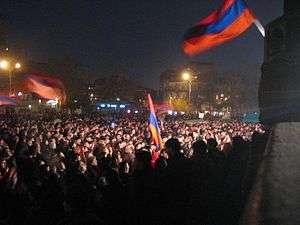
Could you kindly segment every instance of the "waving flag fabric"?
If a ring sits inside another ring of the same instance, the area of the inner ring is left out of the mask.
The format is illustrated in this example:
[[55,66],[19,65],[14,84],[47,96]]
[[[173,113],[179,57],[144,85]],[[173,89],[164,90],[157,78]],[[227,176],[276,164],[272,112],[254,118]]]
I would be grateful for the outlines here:
[[155,145],[159,148],[163,147],[162,146],[162,140],[160,135],[160,131],[157,119],[155,113],[153,102],[150,94],[148,94],[148,100],[150,112],[149,123],[149,128],[152,135],[152,139]]
[[219,45],[234,38],[238,36],[248,29],[252,25],[256,18],[243,0],[225,0],[222,6],[219,10],[214,12],[187,31],[184,37],[183,47],[182,45],[183,50],[186,54],[191,56],[205,51],[212,47]]
[[65,88],[64,87],[63,83],[58,79],[51,77],[43,75],[37,74],[33,74],[28,76],[25,80],[25,85],[26,87],[29,91],[37,94],[43,98],[48,99],[57,99],[63,102],[66,100]]
[[162,103],[164,104],[154,104],[154,107],[157,111],[162,112],[166,112],[173,109],[172,108],[169,104]]
[[12,98],[8,96],[1,96],[0,94],[0,106],[16,106],[17,104],[16,99]]

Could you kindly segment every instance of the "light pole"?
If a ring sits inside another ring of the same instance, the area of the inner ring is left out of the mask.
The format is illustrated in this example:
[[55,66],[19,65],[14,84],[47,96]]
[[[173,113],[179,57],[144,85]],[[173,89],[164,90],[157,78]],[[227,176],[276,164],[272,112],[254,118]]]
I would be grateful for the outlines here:
[[188,93],[188,99],[189,103],[191,102],[191,98],[192,84],[192,77],[190,73],[189,72],[185,72],[182,74],[182,78],[183,80],[188,82],[188,88],[189,86]]
[[12,95],[12,76],[14,69],[19,69],[21,68],[21,64],[18,62],[14,63],[14,66],[11,65],[9,61],[5,60],[1,60],[3,61],[0,61],[0,68],[4,70],[7,70],[8,71],[9,79],[9,96]]

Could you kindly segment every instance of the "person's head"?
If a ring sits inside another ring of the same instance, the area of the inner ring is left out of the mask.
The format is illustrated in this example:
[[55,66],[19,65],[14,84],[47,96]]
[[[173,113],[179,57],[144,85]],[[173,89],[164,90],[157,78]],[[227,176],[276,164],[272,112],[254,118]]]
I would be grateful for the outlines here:
[[55,150],[56,148],[56,140],[55,139],[51,139],[50,144],[49,142],[49,147],[51,150]]
[[92,155],[91,154],[88,158],[88,164],[93,166],[97,166],[98,165],[96,157]]
[[207,141],[207,147],[208,151],[213,150],[215,150],[216,149],[218,145],[217,141],[213,138],[209,138]]
[[183,155],[183,151],[181,149],[181,145],[178,139],[174,138],[170,138],[172,139],[167,140],[165,144],[165,147],[170,158],[171,157],[178,157],[182,155]]
[[195,158],[199,158],[203,156],[204,155],[205,155],[207,149],[207,145],[203,140],[199,140],[195,142],[194,142],[192,146],[193,150],[193,157]]
[[119,168],[120,173],[125,174],[129,174],[130,171],[130,167],[128,163],[126,162],[122,162],[124,163],[120,163]]
[[146,150],[139,150],[141,151],[137,151],[135,155],[134,167],[135,171],[143,171],[151,169],[151,163],[152,157],[150,152]]
[[4,146],[5,144],[4,138],[3,140],[1,137],[0,142],[0,146]]
[[161,157],[157,159],[155,163],[155,170],[160,171],[166,168],[167,166],[167,159],[165,157]]
[[6,169],[7,165],[6,160],[2,159],[0,161],[0,169]]
[[33,144],[33,139],[32,138],[28,138],[27,143],[28,146],[32,146]]
[[87,165],[82,161],[79,161],[78,164],[78,169],[83,175],[85,173],[87,169]]
[[233,137],[232,142],[232,146],[233,150],[238,150],[236,151],[243,150],[244,146],[245,148],[246,143],[241,136],[235,136],[237,137]]
[[230,152],[232,147],[230,143],[225,143],[222,150],[225,156],[228,156],[229,152]]
[[134,150],[134,146],[132,145],[127,145],[124,150],[126,152],[124,153],[133,154]]

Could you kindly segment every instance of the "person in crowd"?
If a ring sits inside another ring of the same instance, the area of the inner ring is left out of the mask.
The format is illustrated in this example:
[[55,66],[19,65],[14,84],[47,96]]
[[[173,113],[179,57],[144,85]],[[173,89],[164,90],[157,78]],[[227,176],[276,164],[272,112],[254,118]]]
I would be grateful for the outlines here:
[[92,191],[90,186],[84,176],[77,175],[69,179],[66,185],[64,196],[64,200],[63,205],[65,213],[64,217],[62,219],[58,224],[59,225],[100,225],[103,223],[96,214],[91,211],[90,207],[93,206],[92,202],[94,198],[93,195],[94,192]]
[[194,142],[192,146],[193,152],[193,157],[192,159],[196,161],[203,161],[205,158],[207,151],[207,143],[206,145],[205,141],[201,140],[198,140]]
[[[180,142],[177,138],[172,138],[166,141],[165,146],[166,152],[168,156],[167,161],[167,167],[162,173],[158,175],[158,187],[161,187],[156,192],[157,198],[154,198],[157,204],[156,208],[160,209],[163,214],[159,215],[157,221],[161,222],[158,224],[182,224],[191,219],[192,212],[190,207],[192,202],[190,189],[192,186],[192,181],[195,177],[194,171],[192,170],[192,166],[191,159],[186,158]],[[164,209],[168,208],[168,210]]]
[[242,209],[242,200],[244,200],[245,196],[243,196],[244,192],[243,187],[244,189],[245,176],[247,172],[247,167],[249,162],[249,158],[250,154],[249,153],[250,149],[248,144],[244,141],[242,137],[238,136],[233,137],[232,145],[232,149],[228,155],[226,168],[226,172],[224,182],[224,201],[227,202],[229,207],[232,211],[229,215],[228,213],[228,209],[224,209],[224,213],[223,218],[227,218],[227,224],[233,223],[238,220],[240,214]]
[[213,138],[209,138],[207,141],[207,154],[206,158],[207,162],[207,172],[208,176],[207,183],[207,204],[209,213],[208,222],[210,224],[218,224],[222,222],[220,219],[223,211],[223,207],[224,201],[223,196],[224,188],[223,190],[224,175],[226,170],[225,163],[225,157],[218,147],[217,141]]
[[133,169],[131,189],[132,207],[133,215],[131,215],[131,219],[134,224],[142,224],[144,220],[150,222],[153,217],[153,213],[156,213],[154,202],[155,196],[156,191],[154,185],[155,183],[154,170],[151,164],[152,156],[149,150],[143,149],[136,152],[135,156],[134,169]]

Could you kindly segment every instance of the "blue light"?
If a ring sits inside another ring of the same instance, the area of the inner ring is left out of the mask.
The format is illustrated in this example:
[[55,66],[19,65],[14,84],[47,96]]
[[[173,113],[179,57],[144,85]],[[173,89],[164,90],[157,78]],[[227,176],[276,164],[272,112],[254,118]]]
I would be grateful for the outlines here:
[[114,104],[109,105],[113,108],[116,108],[118,106]]
[[118,107],[123,108],[127,107],[125,106],[127,105],[122,104]]
[[101,109],[102,108],[105,108],[107,106],[104,104],[100,104]]
[[107,107],[110,108],[112,106],[109,104],[107,104]]

